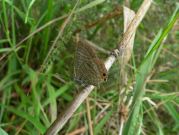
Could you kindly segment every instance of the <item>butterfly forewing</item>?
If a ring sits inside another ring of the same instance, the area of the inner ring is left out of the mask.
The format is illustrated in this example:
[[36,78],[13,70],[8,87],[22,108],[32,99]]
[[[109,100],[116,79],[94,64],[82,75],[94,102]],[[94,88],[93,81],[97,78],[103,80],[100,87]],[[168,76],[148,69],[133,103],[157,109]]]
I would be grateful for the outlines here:
[[89,45],[88,44],[85,40],[80,39],[77,43],[76,45],[75,58],[74,72],[74,76],[75,80],[81,83],[85,84],[100,85],[98,84],[105,80],[106,80],[107,71],[105,67],[103,62],[98,58],[94,49]]

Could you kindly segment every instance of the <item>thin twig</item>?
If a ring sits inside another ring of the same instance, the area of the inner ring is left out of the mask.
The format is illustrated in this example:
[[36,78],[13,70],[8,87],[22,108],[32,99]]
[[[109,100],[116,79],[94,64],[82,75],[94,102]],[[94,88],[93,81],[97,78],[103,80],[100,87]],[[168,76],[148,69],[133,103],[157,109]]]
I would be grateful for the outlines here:
[[178,55],[173,53],[167,49],[166,48],[162,48],[164,51],[165,52],[169,54],[178,60],[179,60],[179,56]]
[[[95,121],[91,121],[91,124],[97,123],[99,121],[103,118],[104,118],[106,110],[112,105],[108,103],[109,104],[104,105],[106,106],[100,109],[102,109],[97,115],[95,118]],[[72,132],[67,134],[68,135],[77,135],[81,133],[81,134],[85,132],[87,129],[86,130],[85,126],[84,126],[80,128],[75,130],[75,131]]]
[[91,118],[90,106],[89,102],[89,98],[86,98],[86,105],[87,111],[87,115],[89,126],[90,135],[93,135],[93,128]]
[[120,123],[119,132],[118,130],[118,135],[122,135],[122,131],[124,131],[120,129],[123,129],[124,125],[124,121],[125,123],[124,119],[121,119]]
[[111,51],[106,50],[103,48],[99,46],[98,46],[94,43],[90,41],[85,39],[85,43],[86,42],[91,46],[97,50],[105,54],[108,54],[109,56],[110,52]]
[[57,73],[52,75],[54,76],[53,77],[60,81],[61,82],[65,84],[67,83],[66,80],[65,80]]
[[75,32],[75,34],[80,32],[84,29],[89,29],[94,27],[95,26],[103,23],[110,19],[115,18],[113,17],[117,17],[122,14],[122,7],[121,6],[117,6],[113,11],[105,15],[97,20],[94,21],[87,24],[86,24],[79,29],[75,30],[74,34]]

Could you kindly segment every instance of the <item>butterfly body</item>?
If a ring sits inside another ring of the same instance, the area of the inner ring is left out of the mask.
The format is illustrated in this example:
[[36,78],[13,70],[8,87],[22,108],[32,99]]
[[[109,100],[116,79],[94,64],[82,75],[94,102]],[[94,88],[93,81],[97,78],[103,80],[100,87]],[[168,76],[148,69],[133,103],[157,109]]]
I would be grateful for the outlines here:
[[77,82],[88,85],[93,85],[97,86],[98,85],[102,82],[107,80],[107,71],[104,64],[97,56],[95,51],[85,40],[79,39],[79,41],[77,41],[76,48],[75,57],[74,74],[74,78]]

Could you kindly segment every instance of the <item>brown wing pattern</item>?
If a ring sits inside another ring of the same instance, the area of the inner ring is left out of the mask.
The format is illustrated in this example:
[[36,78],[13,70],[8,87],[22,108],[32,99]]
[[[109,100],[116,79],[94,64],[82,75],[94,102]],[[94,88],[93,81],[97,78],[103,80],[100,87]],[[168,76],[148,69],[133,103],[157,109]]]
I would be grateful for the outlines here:
[[103,77],[106,77],[107,73],[106,69],[104,65],[97,56],[95,51],[88,43],[83,40],[79,40],[77,43],[76,47],[75,56],[74,74],[74,79],[80,83],[86,84],[99,85],[99,83],[105,80],[107,79]]

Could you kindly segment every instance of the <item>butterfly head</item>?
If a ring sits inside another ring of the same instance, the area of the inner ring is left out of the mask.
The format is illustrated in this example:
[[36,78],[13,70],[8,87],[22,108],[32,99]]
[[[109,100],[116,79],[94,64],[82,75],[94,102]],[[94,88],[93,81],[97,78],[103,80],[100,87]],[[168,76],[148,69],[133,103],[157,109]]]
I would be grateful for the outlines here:
[[95,59],[95,60],[97,64],[99,72],[98,70],[99,74],[98,75],[99,82],[102,82],[107,81],[107,76],[108,78],[107,71],[107,70],[105,66],[101,60],[97,59]]

